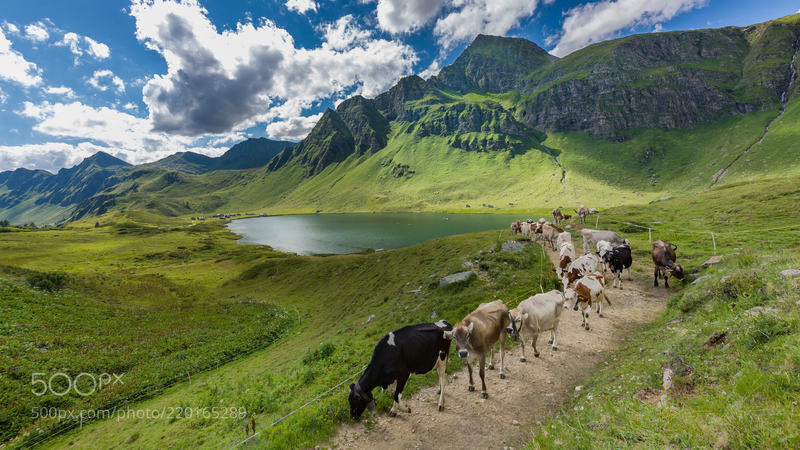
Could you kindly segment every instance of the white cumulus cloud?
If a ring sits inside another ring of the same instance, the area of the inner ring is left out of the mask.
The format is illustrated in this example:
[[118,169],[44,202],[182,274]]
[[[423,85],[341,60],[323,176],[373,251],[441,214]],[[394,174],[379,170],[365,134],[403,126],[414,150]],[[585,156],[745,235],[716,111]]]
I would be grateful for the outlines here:
[[287,0],[285,4],[288,10],[296,12],[300,14],[304,14],[309,11],[317,11],[318,7],[317,3],[313,0]]
[[64,86],[58,86],[60,87],[53,86],[49,86],[44,89],[45,94],[61,96],[68,98],[75,98],[75,93],[71,88]]
[[125,85],[122,79],[114,74],[112,71],[106,69],[94,71],[93,75],[87,81],[88,84],[101,91],[106,91],[112,84],[118,93],[123,93],[125,90]]
[[471,40],[478,34],[503,35],[519,24],[520,20],[533,14],[537,5],[537,0],[450,0],[451,10],[443,17],[437,19],[434,29],[434,33],[437,37],[440,45],[445,49],[450,49],[459,43]]
[[442,7],[445,2],[444,0],[379,0],[376,9],[379,26],[384,30],[393,33],[400,33],[411,32],[421,28],[427,24],[435,17]]
[[692,9],[705,6],[709,0],[605,0],[597,2],[579,5],[566,12],[558,44],[549,52],[560,57],[591,44],[602,41],[615,36],[619,31],[639,26],[654,25],[670,20],[677,15]]
[[88,37],[84,36],[84,40],[88,47],[87,48],[88,53],[97,59],[104,59],[110,57],[110,48],[105,44],[94,40]]
[[9,22],[3,22],[3,26],[5,27],[7,32],[10,34],[19,34],[20,31],[18,27],[14,24]]
[[81,56],[87,54],[99,60],[105,59],[110,56],[110,50],[109,46],[86,36],[82,36],[73,32],[66,32],[63,36],[61,41],[55,42],[57,46],[67,47],[75,57],[75,64],[78,64]]
[[1,88],[0,90],[0,104],[2,104],[6,102],[8,98],[7,94],[5,94]]
[[[46,101],[36,104],[26,101],[20,115],[34,119],[36,123],[32,130],[52,137],[81,140],[82,148],[91,148],[90,154],[102,149],[131,163],[136,164],[157,160],[176,152],[189,150],[210,155],[218,155],[226,149],[209,146],[196,146],[196,139],[183,136],[170,135],[152,130],[152,124],[148,119],[142,118],[108,107],[94,107],[75,101],[68,103],[51,103]],[[76,151],[73,147],[71,151],[66,147],[58,147],[72,154]],[[6,147],[8,152],[18,147]],[[68,164],[58,163],[58,167],[64,167]],[[6,169],[10,165],[0,165]],[[84,152],[82,157],[89,156]]]
[[26,87],[36,86],[42,83],[41,71],[35,63],[29,62],[25,59],[21,53],[12,49],[12,44],[6,37],[1,28],[0,31],[0,78],[18,83]]
[[87,142],[76,144],[57,142],[48,142],[39,144],[29,144],[13,146],[0,145],[0,167],[4,170],[13,170],[18,168],[39,169],[55,172],[64,167],[71,167],[79,163],[85,158],[101,150],[112,154],[113,150]]
[[297,141],[305,137],[322,115],[322,113],[317,114],[305,117],[303,116],[294,117],[286,120],[281,120],[273,122],[268,125],[266,130],[268,135],[273,136],[278,136],[284,139]]
[[155,130],[191,136],[213,133],[219,134],[246,128],[261,122],[283,121],[288,123],[270,128],[270,137],[296,138],[299,134],[296,124],[310,122],[308,115],[302,120],[304,112],[321,101],[347,94],[375,95],[387,89],[401,77],[410,73],[418,59],[413,49],[403,43],[377,38],[348,19],[323,27],[324,43],[318,48],[298,48],[289,32],[264,19],[256,24],[250,22],[238,23],[234,29],[218,30],[208,17],[207,12],[197,1],[135,0],[130,11],[136,22],[136,37],[149,48],[160,53],[167,63],[167,73],[151,76],[143,88],[143,99],[149,110]]
[[43,22],[36,22],[38,23],[29,24],[24,28],[25,32],[25,38],[35,42],[43,42],[49,40],[49,33],[46,26]]

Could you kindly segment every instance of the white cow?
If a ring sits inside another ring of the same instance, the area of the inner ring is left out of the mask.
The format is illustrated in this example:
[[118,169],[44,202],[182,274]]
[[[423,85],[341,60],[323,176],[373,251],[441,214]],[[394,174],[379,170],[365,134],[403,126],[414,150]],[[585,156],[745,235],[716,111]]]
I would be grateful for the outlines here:
[[525,342],[527,338],[531,338],[531,344],[534,350],[534,356],[538,358],[540,354],[537,348],[537,343],[540,332],[551,331],[551,339],[547,342],[552,344],[552,349],[557,351],[557,332],[561,313],[564,303],[564,296],[559,290],[553,290],[546,293],[534,295],[523,301],[508,313],[510,321],[507,330],[515,339],[521,341],[522,356],[521,361],[526,361],[525,352]]
[[628,240],[621,237],[613,231],[601,230],[595,230],[584,228],[581,232],[583,240],[583,250],[585,255],[590,252],[593,245],[602,240],[609,242],[613,246],[629,244]]

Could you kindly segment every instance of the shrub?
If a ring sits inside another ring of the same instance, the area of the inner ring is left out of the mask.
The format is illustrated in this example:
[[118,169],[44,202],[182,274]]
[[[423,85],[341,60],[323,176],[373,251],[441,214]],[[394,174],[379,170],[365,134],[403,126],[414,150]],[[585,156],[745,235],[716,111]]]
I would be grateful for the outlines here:
[[58,272],[43,272],[41,273],[36,273],[28,276],[27,281],[31,287],[51,292],[61,290],[66,285],[67,279],[66,274]]
[[761,313],[752,319],[744,329],[742,337],[742,343],[746,348],[751,349],[768,342],[777,336],[789,334],[792,328],[790,323],[786,320],[770,313]]
[[324,360],[328,358],[335,352],[336,346],[329,342],[327,342],[322,344],[319,348],[311,352],[304,356],[303,360],[303,364],[307,365],[316,362]]

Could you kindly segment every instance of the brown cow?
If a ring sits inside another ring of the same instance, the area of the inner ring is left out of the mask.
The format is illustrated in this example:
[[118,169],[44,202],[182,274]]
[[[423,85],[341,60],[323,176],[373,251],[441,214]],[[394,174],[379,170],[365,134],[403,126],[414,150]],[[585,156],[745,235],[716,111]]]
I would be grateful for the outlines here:
[[653,243],[652,252],[652,257],[654,264],[654,287],[658,287],[658,281],[659,277],[663,277],[665,288],[669,288],[668,281],[668,276],[673,276],[682,281],[684,280],[684,275],[682,265],[675,263],[677,246],[660,239]]
[[585,205],[581,204],[579,208],[575,211],[580,219],[581,224],[585,224],[586,220],[586,218],[589,214],[589,210],[587,209]]
[[553,251],[557,250],[556,249],[556,242],[560,233],[565,231],[557,226],[551,224],[545,223],[540,228],[542,237],[545,243],[549,243]]
[[518,220],[517,220],[510,225],[510,230],[512,234],[520,234],[522,230],[522,223]]
[[589,330],[589,317],[591,310],[593,304],[597,305],[597,310],[600,317],[603,317],[602,310],[602,303],[604,299],[610,305],[610,301],[605,293],[605,283],[606,279],[604,275],[597,272],[594,272],[581,278],[576,282],[574,287],[570,287],[565,290],[565,301],[564,306],[567,307],[566,301],[571,301],[573,309],[577,311],[581,309],[582,325],[586,330]]
[[445,333],[445,335],[455,339],[457,352],[460,358],[467,361],[467,366],[469,374],[469,391],[474,391],[472,363],[477,356],[479,363],[479,373],[482,384],[482,398],[489,398],[486,389],[484,368],[487,351],[491,351],[489,366],[490,371],[494,368],[493,359],[493,348],[499,340],[501,354],[500,361],[500,378],[504,380],[504,349],[509,310],[501,300],[481,304],[476,310],[466,316],[463,321],[456,324],[451,331]]
[[557,225],[560,224],[560,221],[563,220],[563,216],[562,212],[560,208],[556,208],[551,211],[554,218],[554,221]]

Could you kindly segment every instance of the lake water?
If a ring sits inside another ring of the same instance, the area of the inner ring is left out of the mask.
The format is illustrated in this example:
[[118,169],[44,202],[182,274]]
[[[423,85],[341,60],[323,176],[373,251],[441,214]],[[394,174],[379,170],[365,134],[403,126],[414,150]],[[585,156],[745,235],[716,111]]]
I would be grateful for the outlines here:
[[495,214],[390,213],[389,213],[361,214],[324,214],[276,216],[234,220],[227,226],[231,231],[242,236],[239,243],[267,245],[279,251],[308,255],[315,254],[344,254],[358,252],[368,248],[379,249],[392,249],[408,246],[431,239],[465,233],[507,228],[512,221],[521,218],[516,216]]

